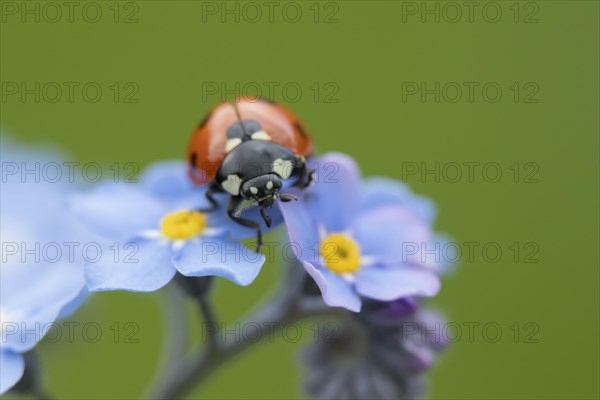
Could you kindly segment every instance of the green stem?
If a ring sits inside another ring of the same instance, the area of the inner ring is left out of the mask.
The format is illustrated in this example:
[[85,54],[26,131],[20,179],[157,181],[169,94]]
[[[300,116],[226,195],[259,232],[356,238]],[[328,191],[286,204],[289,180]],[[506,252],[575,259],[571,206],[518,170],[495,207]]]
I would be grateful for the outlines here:
[[202,349],[197,353],[185,359],[175,366],[164,386],[157,390],[151,398],[156,399],[177,399],[182,398],[197,386],[201,384],[209,375],[221,366],[256,343],[256,340],[249,341],[244,338],[266,337],[259,332],[262,326],[271,326],[275,332],[289,324],[310,317],[332,314],[335,310],[324,305],[320,299],[305,299],[298,301],[287,296],[276,295],[262,307],[245,322],[245,336],[226,341],[212,350]]
[[165,317],[165,324],[169,329],[165,332],[165,336],[160,365],[152,382],[152,386],[144,397],[149,397],[161,387],[165,386],[169,377],[169,372],[172,368],[172,366],[177,364],[186,353],[187,347],[189,340],[188,338],[189,326],[185,311],[186,299],[184,294],[175,282],[165,287],[163,313]]
[[203,325],[213,327],[207,332],[208,348],[209,351],[215,350],[218,346],[218,331],[217,333],[218,326],[217,324],[218,320],[215,312],[211,302],[208,296],[200,296],[198,300],[199,307],[205,324]]

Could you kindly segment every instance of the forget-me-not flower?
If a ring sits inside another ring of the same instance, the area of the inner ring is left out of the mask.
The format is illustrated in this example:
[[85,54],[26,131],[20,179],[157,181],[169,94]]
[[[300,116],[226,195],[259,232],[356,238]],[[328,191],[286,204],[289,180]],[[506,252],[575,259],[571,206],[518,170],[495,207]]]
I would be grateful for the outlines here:
[[221,276],[241,285],[248,285],[254,280],[265,260],[264,256],[250,250],[231,237],[252,236],[255,232],[231,222],[222,207],[211,213],[200,212],[210,206],[204,194],[206,188],[193,186],[186,174],[186,165],[181,162],[160,162],[149,167],[141,177],[139,184],[113,182],[101,184],[89,192],[74,196],[71,203],[74,213],[87,227],[113,243],[105,248],[107,254],[99,259],[86,262],[85,275],[88,286],[93,291],[113,290],[154,291],[166,285],[177,272],[188,277]]
[[317,171],[315,184],[300,194],[300,201],[280,204],[288,230],[290,241],[305,269],[317,283],[327,304],[357,311],[361,310],[361,297],[384,301],[388,301],[411,296],[433,296],[439,291],[438,264],[434,255],[425,260],[424,251],[430,251],[434,237],[430,226],[436,212],[431,202],[413,195],[405,186],[387,179],[375,179],[362,183],[358,168],[353,160],[341,154],[328,154],[316,160]]
[[24,372],[25,362],[22,354],[29,351],[39,342],[58,319],[66,316],[80,305],[87,295],[83,273],[83,261],[80,249],[86,238],[77,225],[69,216],[67,209],[67,198],[69,186],[64,179],[55,180],[57,175],[52,175],[51,181],[42,172],[47,165],[64,165],[60,155],[20,147],[3,137],[1,144],[2,171],[0,213],[0,229],[2,244],[2,261],[0,271],[0,394],[6,392],[20,380]]
[[421,397],[423,392],[423,373],[433,365],[438,355],[447,345],[447,339],[443,333],[444,318],[430,310],[414,310],[403,315],[391,318],[382,325],[380,317],[370,320],[374,315],[365,315],[365,319],[346,318],[334,331],[324,326],[319,333],[319,339],[305,348],[302,354],[302,360],[305,367],[304,388],[311,397],[319,399],[416,399]]

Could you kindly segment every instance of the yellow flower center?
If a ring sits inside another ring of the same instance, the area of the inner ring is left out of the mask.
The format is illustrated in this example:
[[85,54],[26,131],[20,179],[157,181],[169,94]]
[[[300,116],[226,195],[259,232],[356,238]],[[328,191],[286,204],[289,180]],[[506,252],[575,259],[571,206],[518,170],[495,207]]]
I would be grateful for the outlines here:
[[188,211],[188,210],[169,213],[162,219],[160,224],[162,233],[169,238],[175,240],[188,239],[192,237],[200,235],[206,225],[206,219],[203,213],[196,211]]
[[323,257],[325,265],[330,270],[339,274],[352,273],[356,271],[360,266],[360,249],[356,242],[345,234],[338,233],[334,233],[329,235],[320,242],[320,255]]

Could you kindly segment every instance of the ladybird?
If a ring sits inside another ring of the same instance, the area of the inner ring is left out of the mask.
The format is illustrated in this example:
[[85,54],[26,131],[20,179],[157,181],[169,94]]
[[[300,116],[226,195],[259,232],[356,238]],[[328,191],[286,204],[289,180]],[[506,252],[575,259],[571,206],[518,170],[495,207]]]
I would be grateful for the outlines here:
[[307,165],[306,159],[311,154],[313,146],[311,138],[300,121],[291,111],[280,105],[261,98],[240,97],[233,102],[224,102],[214,107],[195,130],[192,135],[188,146],[189,176],[194,184],[207,186],[206,196],[212,207],[207,211],[213,211],[220,206],[213,196],[218,193],[226,193],[230,196],[227,206],[227,213],[231,219],[243,226],[257,230],[257,248],[263,245],[260,224],[256,221],[242,217],[242,213],[250,207],[259,207],[261,215],[267,227],[271,226],[271,217],[266,214],[265,210],[271,208],[277,200],[285,202],[297,200],[297,196],[280,192],[291,187],[305,188],[313,182],[314,172]]

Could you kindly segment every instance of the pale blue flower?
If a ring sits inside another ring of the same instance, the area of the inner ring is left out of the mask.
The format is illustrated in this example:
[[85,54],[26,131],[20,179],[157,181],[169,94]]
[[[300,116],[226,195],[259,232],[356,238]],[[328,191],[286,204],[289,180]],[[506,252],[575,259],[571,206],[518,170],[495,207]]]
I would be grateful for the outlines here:
[[[34,171],[43,167],[44,163],[63,163],[59,154],[19,147],[3,136],[1,144],[2,174],[0,210],[0,230],[2,241],[2,262],[0,272],[0,395],[16,384],[23,375],[25,364],[22,354],[32,349],[44,336],[55,321],[76,309],[86,297],[81,252],[77,251],[85,237],[74,221],[70,219],[67,209],[67,196],[70,188],[65,181],[51,183],[34,173],[22,174],[23,170]],[[72,251],[64,245],[68,242]]]
[[221,276],[243,286],[250,284],[258,274],[265,260],[264,256],[248,249],[233,238],[256,235],[254,231],[239,226],[229,219],[222,207],[212,213],[194,212],[210,206],[204,195],[205,188],[193,186],[186,175],[186,165],[181,162],[162,162],[150,166],[141,177],[139,184],[119,183],[105,183],[99,185],[91,191],[74,196],[71,203],[73,212],[89,229],[106,238],[111,244],[106,246],[100,259],[87,261],[85,267],[85,277],[90,290],[97,291],[109,290],[154,291],[166,285],[177,272],[188,277]]
[[380,178],[368,180],[363,184],[356,163],[348,157],[340,154],[328,154],[316,160],[317,171],[315,184],[300,194],[300,201],[280,204],[288,230],[290,241],[307,271],[317,283],[327,304],[346,308],[353,311],[359,311],[361,307],[361,297],[384,301],[389,301],[412,296],[434,296],[440,288],[439,273],[439,255],[427,254],[436,249],[431,224],[435,217],[435,208],[429,200],[414,195],[402,184]]

